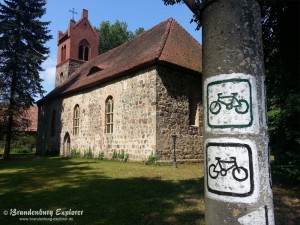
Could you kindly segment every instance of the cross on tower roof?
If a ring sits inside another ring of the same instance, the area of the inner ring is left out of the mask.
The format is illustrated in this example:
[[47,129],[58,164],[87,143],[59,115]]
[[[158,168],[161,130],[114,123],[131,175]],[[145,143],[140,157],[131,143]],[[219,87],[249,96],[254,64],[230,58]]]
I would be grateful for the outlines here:
[[74,20],[74,14],[78,14],[79,13],[75,12],[74,8],[71,10],[68,11],[72,13],[72,20]]

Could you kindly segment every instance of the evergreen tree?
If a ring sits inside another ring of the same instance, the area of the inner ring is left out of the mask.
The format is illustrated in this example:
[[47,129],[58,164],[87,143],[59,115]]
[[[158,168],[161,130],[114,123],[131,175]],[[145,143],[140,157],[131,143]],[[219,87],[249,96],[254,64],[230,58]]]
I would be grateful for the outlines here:
[[3,158],[10,158],[10,152],[12,135],[17,124],[20,113],[34,103],[34,98],[43,95],[44,91],[41,85],[42,80],[38,73],[43,70],[41,66],[42,62],[46,59],[49,52],[48,48],[44,46],[51,37],[47,28],[50,22],[45,22],[39,21],[46,11],[45,8],[46,0],[4,0],[4,3],[0,3],[0,57],[1,61],[0,68],[0,78],[1,82],[0,99],[1,103],[5,105],[5,119],[6,129],[5,148]]
[[119,46],[128,41],[132,39],[136,36],[144,32],[144,28],[140,28],[136,29],[135,33],[128,31],[128,26],[126,22],[121,22],[117,20],[114,24],[110,24],[110,22],[108,21],[104,21],[100,24],[99,41],[99,53],[101,54],[109,50]]

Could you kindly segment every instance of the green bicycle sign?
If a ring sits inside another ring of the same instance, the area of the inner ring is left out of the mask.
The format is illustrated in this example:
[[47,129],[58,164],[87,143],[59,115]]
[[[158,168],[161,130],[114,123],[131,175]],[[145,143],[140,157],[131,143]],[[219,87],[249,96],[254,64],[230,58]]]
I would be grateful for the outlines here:
[[206,91],[206,99],[207,109],[206,113],[207,123],[208,127],[213,128],[221,129],[232,128],[245,128],[253,126],[253,118],[252,90],[251,79],[235,78],[230,79],[211,80],[211,82],[207,82]]
[[209,109],[211,113],[216,115],[217,114],[221,111],[222,105],[224,105],[226,110],[230,110],[234,108],[235,108],[235,111],[240,114],[244,114],[248,112],[249,108],[249,105],[247,101],[243,99],[238,99],[237,97],[238,93],[231,93],[231,95],[223,96],[223,94],[221,93],[219,93],[217,94],[218,98],[217,100],[212,102],[210,105]]

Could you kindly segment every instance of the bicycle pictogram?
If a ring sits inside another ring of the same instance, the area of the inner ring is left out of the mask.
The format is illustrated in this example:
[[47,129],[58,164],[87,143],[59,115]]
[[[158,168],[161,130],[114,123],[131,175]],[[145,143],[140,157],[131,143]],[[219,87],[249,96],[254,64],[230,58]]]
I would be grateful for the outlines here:
[[[231,160],[221,160],[221,158],[220,157],[216,157],[214,158],[218,161],[217,162],[216,164],[211,164],[209,167],[209,175],[212,179],[216,179],[219,175],[220,174],[222,176],[226,176],[228,171],[232,169],[232,175],[235,180],[240,182],[245,181],[248,177],[248,170],[245,168],[241,166],[238,166],[236,161],[236,157],[230,157]],[[225,164],[233,164],[227,168],[226,168]]]
[[231,95],[225,96],[224,97],[222,93],[218,93],[218,98],[217,100],[212,102],[210,105],[209,109],[211,113],[216,115],[217,114],[221,111],[222,105],[222,104],[225,105],[226,109],[229,110],[235,108],[235,111],[240,114],[244,114],[248,112],[249,108],[249,104],[246,100],[237,98],[238,93],[231,93]]

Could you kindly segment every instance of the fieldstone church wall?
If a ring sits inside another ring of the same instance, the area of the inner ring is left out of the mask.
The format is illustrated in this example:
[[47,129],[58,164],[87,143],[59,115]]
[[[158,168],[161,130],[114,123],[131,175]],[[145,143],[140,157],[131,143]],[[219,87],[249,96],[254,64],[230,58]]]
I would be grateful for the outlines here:
[[[90,148],[96,158],[103,151],[106,158],[111,158],[114,151],[127,153],[130,161],[146,161],[151,154],[155,154],[159,161],[171,161],[173,147],[171,135],[175,132],[178,136],[177,143],[177,160],[203,160],[202,145],[202,129],[201,78],[194,75],[180,73],[168,68],[160,66],[155,66],[130,75],[124,76],[93,88],[63,98],[54,100],[41,104],[39,108],[38,141],[37,149],[40,154],[46,151],[58,151],[63,155],[66,148],[66,135],[70,136],[70,148],[78,150],[82,154]],[[114,121],[113,125],[114,129],[113,134],[105,133],[105,101],[110,96],[114,99]],[[73,114],[76,104],[80,109],[80,126],[78,135],[73,134]]]
[[166,69],[161,67],[159,70],[159,75],[157,81],[157,109],[156,152],[158,158],[162,161],[169,161],[173,159],[173,140],[171,136],[173,134],[177,134],[176,145],[176,157],[178,161],[203,161],[202,140],[202,120],[203,112],[201,82],[201,77],[198,75],[192,75],[186,72]]
[[56,71],[55,86],[57,86],[61,84],[67,80],[71,74],[77,70],[83,63],[82,61],[71,59],[67,59],[63,64],[59,65],[56,67]]

